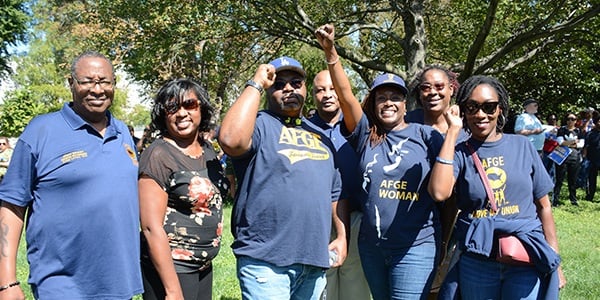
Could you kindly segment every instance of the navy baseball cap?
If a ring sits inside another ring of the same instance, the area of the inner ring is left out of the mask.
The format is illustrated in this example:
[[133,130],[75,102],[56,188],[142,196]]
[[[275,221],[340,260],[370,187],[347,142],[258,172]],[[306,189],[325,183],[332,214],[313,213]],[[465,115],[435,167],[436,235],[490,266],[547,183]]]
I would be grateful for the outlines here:
[[408,94],[408,90],[403,79],[400,77],[394,74],[389,73],[385,73],[376,77],[372,84],[371,88],[369,89],[372,91],[378,87],[385,85],[389,85],[397,87],[401,90],[404,95]]
[[298,61],[294,59],[289,57],[284,56],[276,59],[269,63],[275,67],[275,71],[276,73],[281,71],[288,70],[296,72],[300,74],[304,77],[306,77],[306,73],[302,66]]

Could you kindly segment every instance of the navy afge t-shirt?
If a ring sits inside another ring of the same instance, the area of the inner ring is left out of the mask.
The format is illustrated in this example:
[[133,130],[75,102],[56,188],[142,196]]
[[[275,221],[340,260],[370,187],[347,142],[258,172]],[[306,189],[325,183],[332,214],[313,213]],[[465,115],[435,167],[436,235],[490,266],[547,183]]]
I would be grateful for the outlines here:
[[232,219],[232,232],[235,238],[232,248],[236,256],[246,256],[265,261],[280,266],[285,266],[297,263],[328,268],[328,246],[331,228],[332,202],[337,201],[340,195],[341,185],[340,175],[334,163],[334,148],[328,138],[313,124],[304,119],[301,125],[289,127],[278,117],[263,110],[258,114],[252,139],[252,147],[244,156],[231,158],[239,184]]
[[353,133],[348,136],[349,141],[360,155],[360,171],[362,175],[362,186],[363,220],[360,231],[360,240],[370,243],[374,243],[386,248],[395,248],[408,247],[428,241],[434,241],[434,233],[439,225],[439,213],[427,190],[430,170],[441,147],[443,139],[442,135],[432,127],[412,123],[408,124],[406,128],[387,132],[386,138],[379,145],[372,145],[369,141],[369,126],[366,116],[363,115]]

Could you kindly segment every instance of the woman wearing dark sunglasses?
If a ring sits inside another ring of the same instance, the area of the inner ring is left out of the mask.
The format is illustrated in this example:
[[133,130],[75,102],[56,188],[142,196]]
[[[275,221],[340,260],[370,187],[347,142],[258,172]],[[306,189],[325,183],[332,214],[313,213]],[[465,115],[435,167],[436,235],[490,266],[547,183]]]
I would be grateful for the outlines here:
[[[358,246],[364,273],[374,299],[426,299],[433,280],[436,261],[436,243],[439,239],[439,211],[426,190],[429,171],[438,152],[443,138],[441,134],[430,126],[405,122],[407,88],[403,80],[398,75],[384,74],[376,77],[367,96],[361,105],[353,94],[351,86],[334,46],[334,26],[325,24],[317,29],[316,36],[324,51],[331,77],[344,117],[342,131],[359,156],[359,175],[362,179],[362,188],[359,197],[362,205],[363,217],[359,233]],[[442,90],[441,82],[432,88]]]
[[144,283],[144,299],[212,299],[212,267],[211,260],[219,253],[222,230],[222,195],[227,192],[221,167],[215,151],[209,143],[203,140],[201,133],[208,130],[213,111],[206,91],[197,82],[187,79],[177,79],[168,82],[159,89],[152,111],[152,129],[159,131],[159,136],[141,155],[139,167],[139,191],[142,234],[142,267]]
[[[461,299],[558,299],[559,285],[564,285],[565,281],[559,266],[558,245],[554,221],[548,193],[552,188],[552,183],[535,149],[526,137],[519,135],[504,134],[502,130],[507,118],[508,106],[508,93],[501,83],[494,78],[483,76],[473,76],[462,84],[457,95],[457,104],[445,114],[450,127],[440,153],[432,170],[428,188],[433,198],[443,202],[456,190],[457,205],[460,210],[455,230],[459,248],[462,253],[457,263],[451,270],[440,292],[441,299],[452,299],[459,291]],[[496,261],[499,234],[517,236],[528,248],[537,250],[528,253],[535,265],[514,265]],[[471,138],[454,146],[462,126],[471,133]],[[481,176],[476,167],[472,151],[477,152],[486,177]],[[488,199],[482,178],[489,183],[494,200]],[[491,209],[493,203],[497,205],[497,210]],[[551,298],[544,298],[539,295],[546,295]]]
[[569,155],[562,164],[555,164],[556,176],[556,181],[553,193],[553,200],[552,202],[555,206],[559,204],[559,197],[563,182],[566,176],[568,185],[569,197],[571,204],[577,206],[578,203],[576,195],[577,183],[577,179],[581,165],[582,160],[581,151],[584,145],[584,133],[577,126],[577,121],[578,119],[574,113],[567,113],[562,123],[563,125],[558,129],[557,136],[557,141],[559,145],[568,147],[571,151]]

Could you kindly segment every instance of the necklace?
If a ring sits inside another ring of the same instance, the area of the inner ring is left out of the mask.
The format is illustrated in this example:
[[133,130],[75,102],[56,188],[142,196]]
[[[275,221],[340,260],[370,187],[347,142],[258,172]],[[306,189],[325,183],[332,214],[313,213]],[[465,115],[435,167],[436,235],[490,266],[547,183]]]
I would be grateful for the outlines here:
[[[191,158],[195,159],[199,159],[203,154],[203,149],[198,142],[194,142],[188,145],[188,147],[184,148],[179,146],[176,141],[170,138],[164,137],[163,136],[163,140],[167,142],[169,144],[173,146],[183,153],[185,155]],[[195,145],[193,144],[197,144],[197,146],[200,150],[199,149],[199,154],[195,154],[192,152],[197,152],[197,150],[193,149]]]

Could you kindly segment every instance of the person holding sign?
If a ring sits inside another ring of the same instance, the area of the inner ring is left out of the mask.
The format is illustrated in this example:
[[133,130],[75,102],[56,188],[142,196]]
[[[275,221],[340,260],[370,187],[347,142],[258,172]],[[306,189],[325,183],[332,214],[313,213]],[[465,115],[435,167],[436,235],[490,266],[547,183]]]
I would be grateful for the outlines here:
[[576,115],[572,113],[568,113],[563,124],[566,124],[559,129],[557,133],[557,141],[560,146],[566,146],[571,150],[563,163],[555,165],[556,171],[556,182],[554,187],[552,204],[555,206],[559,204],[559,197],[562,184],[566,176],[567,178],[569,194],[569,199],[572,205],[578,206],[576,194],[576,182],[582,159],[580,151],[583,146],[584,140],[580,129],[576,127],[576,123],[577,119]]

